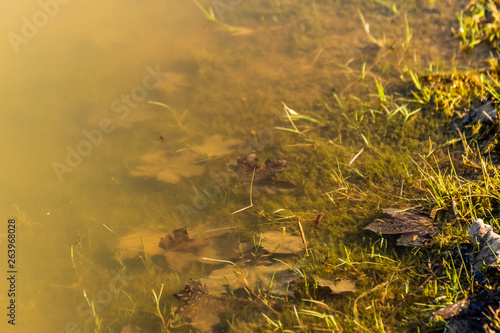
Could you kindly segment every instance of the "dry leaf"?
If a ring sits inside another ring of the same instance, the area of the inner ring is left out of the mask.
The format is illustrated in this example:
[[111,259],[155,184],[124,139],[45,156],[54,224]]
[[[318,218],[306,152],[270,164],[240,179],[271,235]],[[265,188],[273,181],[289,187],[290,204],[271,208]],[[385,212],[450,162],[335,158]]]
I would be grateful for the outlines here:
[[384,213],[391,215],[388,217],[376,219],[366,227],[363,228],[379,234],[390,234],[401,235],[397,241],[397,245],[404,246],[421,246],[439,232],[438,228],[434,226],[434,221],[425,212],[414,210],[403,211],[391,208],[383,209]]

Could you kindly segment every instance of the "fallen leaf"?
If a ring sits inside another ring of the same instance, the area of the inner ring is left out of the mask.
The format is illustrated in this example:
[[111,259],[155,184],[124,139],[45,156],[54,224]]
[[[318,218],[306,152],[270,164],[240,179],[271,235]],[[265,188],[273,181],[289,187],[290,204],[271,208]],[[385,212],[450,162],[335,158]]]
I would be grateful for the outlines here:
[[[179,272],[183,271],[187,266],[195,262],[202,262],[206,264],[220,264],[220,262],[234,259],[239,257],[238,250],[248,252],[250,248],[249,244],[240,244],[238,236],[226,230],[216,230],[204,232],[193,232],[197,237],[191,238],[186,228],[181,229],[176,229],[168,233],[164,231],[155,229],[147,229],[141,230],[126,236],[122,237],[119,247],[122,258],[128,259],[133,258],[144,252],[151,256],[161,255],[165,257],[167,262],[172,269]],[[213,260],[205,260],[209,258]]]
[[155,151],[157,152],[146,153],[140,157],[140,164],[135,167],[130,173],[131,176],[149,178],[155,178],[156,180],[174,184],[179,182],[182,177],[190,177],[200,175],[204,172],[204,167],[196,164],[196,154],[186,151],[167,157],[165,151]]
[[155,229],[142,229],[134,232],[125,236],[121,237],[118,247],[121,257],[125,259],[130,259],[136,257],[140,254],[146,252],[149,256],[158,255],[162,255],[165,251],[158,246],[163,234],[164,236],[166,231]]
[[414,210],[403,211],[390,208],[391,209],[384,209],[384,212],[390,215],[389,217],[376,219],[364,229],[369,230],[378,234],[390,234],[401,235],[397,241],[397,245],[402,246],[421,246],[439,232],[439,228],[435,227],[433,219],[428,216],[425,212]]
[[304,245],[301,237],[295,236],[285,233],[278,231],[270,231],[257,235],[257,239],[260,239],[260,247],[266,250],[271,253],[276,254],[295,254],[303,250],[304,250]]
[[223,156],[232,153],[236,147],[241,141],[234,139],[226,139],[224,140],[222,136],[217,134],[205,138],[202,144],[198,146],[193,146],[193,149],[197,152],[211,156]]
[[289,288],[290,282],[300,278],[298,273],[289,269],[289,266],[283,263],[274,261],[275,262],[264,262],[251,266],[237,267],[234,265],[229,265],[223,268],[214,271],[207,277],[200,279],[200,282],[204,284],[212,295],[222,295],[241,288],[249,288],[254,291],[261,290],[269,291],[276,294],[285,295],[294,294]]
[[318,283],[318,287],[328,288],[331,292],[331,294],[339,294],[347,292],[356,292],[357,290],[354,281],[349,279],[340,280],[336,281],[332,281],[327,279],[322,278],[318,278],[317,283]]

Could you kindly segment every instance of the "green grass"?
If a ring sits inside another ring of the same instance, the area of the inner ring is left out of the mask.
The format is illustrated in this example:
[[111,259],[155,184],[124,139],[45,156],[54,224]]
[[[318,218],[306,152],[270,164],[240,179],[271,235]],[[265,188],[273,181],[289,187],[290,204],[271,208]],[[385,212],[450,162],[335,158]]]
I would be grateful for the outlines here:
[[[268,120],[271,108],[279,108],[280,123],[273,124],[274,138],[262,151],[262,159],[283,156],[291,164],[280,177],[297,185],[292,194],[254,196],[253,189],[244,193],[230,185],[226,199],[213,201],[203,212],[198,223],[233,223],[243,238],[261,230],[278,230],[284,226],[291,232],[299,233],[298,220],[308,241],[309,255],[297,255],[284,261],[302,274],[294,297],[281,297],[261,291],[249,291],[241,307],[235,307],[227,324],[234,331],[288,332],[351,331],[381,332],[443,330],[444,322],[429,320],[433,311],[493,286],[479,286],[464,259],[462,251],[469,245],[466,229],[475,218],[488,219],[498,231],[500,215],[500,175],[495,163],[483,149],[482,125],[466,126],[458,132],[449,129],[451,119],[481,104],[484,96],[499,102],[500,85],[495,71],[457,71],[423,73],[408,56],[416,40],[401,3],[374,1],[366,6],[382,6],[401,25],[400,36],[379,35],[369,29],[368,9],[358,12],[362,30],[380,51],[376,61],[349,62],[339,65],[346,88],[326,94],[313,95],[307,87],[293,95],[274,100],[264,98],[267,85],[245,86],[256,91],[259,98],[226,102],[222,88],[228,83],[214,83],[220,92],[216,99],[208,93],[195,99],[192,105],[205,105],[214,115],[218,130],[233,136],[241,135],[241,129],[232,129],[227,120],[229,110],[239,102],[238,123],[250,122],[245,131],[264,127],[254,119]],[[176,318],[174,309],[183,305],[171,296],[190,278],[196,279],[210,273],[211,267],[194,264],[182,273],[173,273],[144,253],[133,261],[117,257],[108,265],[94,265],[94,260],[110,256],[109,252],[95,254],[93,245],[97,241],[113,244],[114,234],[100,235],[89,229],[78,243],[71,245],[68,260],[75,274],[75,282],[92,315],[91,320],[85,324],[84,332],[119,332],[124,325],[134,325],[157,332],[189,330],[189,323]],[[387,207],[421,207],[438,210],[437,221],[442,231],[425,247],[418,249],[396,248],[394,240],[362,230]],[[321,49],[332,51],[336,46],[318,38],[329,18],[317,9],[324,3],[316,2],[314,8],[294,2],[293,10],[300,13],[314,12],[315,23],[310,17],[294,25],[285,44],[292,52],[315,50],[314,61],[328,68],[328,61],[321,63]],[[461,41],[464,47],[473,49],[483,42],[496,49],[496,30],[482,25],[492,3],[473,2],[458,22]],[[233,54],[220,55],[220,61],[201,50],[182,64],[203,73],[234,59]],[[317,284],[317,277],[355,280],[357,292],[340,295],[324,295]],[[193,119],[162,102],[151,102],[169,112],[186,137],[195,135],[205,119]],[[278,4],[272,14],[268,8],[260,8],[259,24],[276,24],[291,16]],[[195,2],[205,18],[231,32],[238,26],[217,22],[210,10]],[[135,276],[125,285],[116,284],[112,268]],[[102,286],[110,286],[111,300],[105,300],[94,297]],[[262,312],[256,320],[246,320],[250,303]],[[300,87],[312,83],[326,72],[318,72],[306,82],[293,82]],[[491,312],[491,322],[499,326],[498,313]],[[324,213],[322,220],[315,225],[313,217]],[[255,46],[261,52],[272,43]],[[208,167],[217,167],[217,161],[206,161]],[[184,188],[199,188],[189,183]],[[495,145],[486,152],[495,152]]]

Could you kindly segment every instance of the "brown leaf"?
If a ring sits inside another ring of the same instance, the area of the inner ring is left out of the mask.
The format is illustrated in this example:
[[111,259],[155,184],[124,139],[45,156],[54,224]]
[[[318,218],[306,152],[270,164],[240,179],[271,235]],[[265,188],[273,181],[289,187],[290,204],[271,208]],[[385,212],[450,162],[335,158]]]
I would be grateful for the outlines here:
[[439,232],[439,229],[434,225],[434,221],[425,212],[414,210],[403,211],[394,209],[386,209],[383,211],[391,215],[385,218],[376,219],[364,229],[372,231],[378,234],[389,234],[402,235],[397,241],[397,245],[404,246],[421,246]]
[[224,139],[220,134],[216,134],[208,137],[204,140],[202,145],[197,146],[193,146],[194,150],[200,153],[206,154],[210,156],[221,156],[229,154],[234,151],[235,148],[241,141],[234,139]]
[[356,292],[357,290],[354,281],[349,279],[340,280],[336,281],[332,281],[327,279],[322,278],[318,278],[317,282],[319,287],[321,287],[328,288],[331,292],[331,294],[338,294],[348,292]]
[[171,156],[166,155],[165,151],[157,151],[142,155],[140,159],[140,164],[135,167],[130,173],[131,176],[149,178],[155,178],[156,180],[174,184],[179,182],[182,177],[190,177],[200,175],[204,172],[204,167],[199,165],[195,164],[197,156],[194,153],[185,151]]
[[151,256],[156,255],[161,255],[165,251],[158,247],[158,243],[161,239],[162,235],[164,235],[166,231],[155,229],[142,229],[135,232],[125,236],[121,237],[118,247],[122,258],[127,259],[133,258],[144,252]]
[[216,295],[221,295],[237,289],[246,287],[252,290],[268,290],[273,293],[282,295],[286,295],[290,293],[288,286],[290,282],[301,277],[297,272],[289,270],[289,267],[284,263],[276,262],[262,262],[253,266],[237,267],[233,265],[229,265],[223,268],[214,271],[207,277],[200,279],[201,283],[206,285],[211,294]]
[[260,247],[266,250],[271,253],[276,254],[295,254],[300,252],[304,250],[304,245],[301,237],[295,236],[285,233],[278,231],[269,231],[256,236],[260,239]]

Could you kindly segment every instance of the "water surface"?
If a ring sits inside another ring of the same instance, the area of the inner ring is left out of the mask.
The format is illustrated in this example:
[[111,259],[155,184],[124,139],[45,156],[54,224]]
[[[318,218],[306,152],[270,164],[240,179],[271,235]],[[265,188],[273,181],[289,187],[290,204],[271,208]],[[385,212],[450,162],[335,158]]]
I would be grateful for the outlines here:
[[[93,299],[101,299],[107,331],[129,324],[121,321],[126,315],[106,311],[109,286],[118,266],[114,256],[121,237],[138,229],[161,228],[165,230],[198,225],[207,221],[224,226],[238,225],[238,217],[214,222],[213,211],[227,206],[244,207],[245,201],[232,202],[230,197],[214,199],[208,206],[195,204],[196,191],[214,180],[211,173],[225,173],[225,164],[236,160],[238,149],[228,149],[248,140],[264,130],[274,130],[272,119],[283,113],[282,101],[295,110],[312,115],[321,108],[320,101],[335,93],[344,98],[351,95],[363,98],[369,91],[359,83],[364,62],[369,73],[367,80],[379,79],[390,89],[392,81],[399,80],[403,63],[423,73],[430,63],[437,69],[468,65],[457,57],[457,44],[449,32],[461,4],[453,2],[353,1],[242,1],[223,12],[213,12],[222,24],[210,24],[195,3],[190,1],[72,1],[52,7],[51,15],[36,1],[27,0],[14,4],[0,4],[2,34],[0,100],[2,120],[0,124],[2,197],[0,217],[4,222],[13,216],[18,222],[18,322],[23,331],[58,332],[94,331],[83,291]],[[382,48],[369,38],[362,26],[358,7],[376,40],[405,44],[407,26],[412,37],[407,50]],[[278,146],[272,136],[258,147],[264,155],[287,150]],[[195,208],[198,213],[187,218],[179,206]],[[218,157],[208,163],[195,163],[203,154]],[[151,281],[145,290],[158,289],[161,281]],[[200,1],[206,9],[215,5],[210,1]],[[34,30],[26,27],[26,22],[37,23]],[[173,289],[182,287],[182,275]],[[6,233],[2,231],[1,244],[6,242]],[[170,109],[147,101],[167,104]],[[5,304],[6,295],[2,292],[0,299]],[[159,175],[166,168],[171,171]]]

